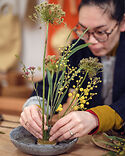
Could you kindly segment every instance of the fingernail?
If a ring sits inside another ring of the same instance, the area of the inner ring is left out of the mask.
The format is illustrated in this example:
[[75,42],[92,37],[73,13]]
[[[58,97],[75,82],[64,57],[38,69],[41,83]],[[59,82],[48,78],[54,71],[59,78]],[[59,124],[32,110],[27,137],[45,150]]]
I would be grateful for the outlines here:
[[40,135],[38,135],[38,138],[42,139],[43,137]]
[[53,141],[53,138],[51,137],[50,136],[49,141]]
[[48,127],[47,126],[43,127],[46,129],[44,130],[48,130]]
[[53,135],[53,133],[54,132],[50,131],[50,135]]

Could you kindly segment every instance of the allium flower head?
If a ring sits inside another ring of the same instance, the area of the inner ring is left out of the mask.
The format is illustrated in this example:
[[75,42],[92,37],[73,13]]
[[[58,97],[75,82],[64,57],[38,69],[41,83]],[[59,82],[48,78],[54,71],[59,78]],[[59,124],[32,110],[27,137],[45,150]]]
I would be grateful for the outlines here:
[[86,73],[87,72],[89,77],[91,78],[95,76],[101,71],[103,67],[102,63],[99,62],[98,58],[95,58],[89,57],[89,60],[88,58],[84,58],[81,60],[79,65],[83,72],[84,73],[85,72]]
[[65,12],[62,10],[60,5],[56,4],[52,4],[45,2],[40,3],[42,4],[37,5],[34,7],[36,12],[34,13],[32,17],[30,15],[30,18],[34,21],[38,21],[48,23],[55,24],[59,24],[63,22],[63,18],[61,17],[65,16]]

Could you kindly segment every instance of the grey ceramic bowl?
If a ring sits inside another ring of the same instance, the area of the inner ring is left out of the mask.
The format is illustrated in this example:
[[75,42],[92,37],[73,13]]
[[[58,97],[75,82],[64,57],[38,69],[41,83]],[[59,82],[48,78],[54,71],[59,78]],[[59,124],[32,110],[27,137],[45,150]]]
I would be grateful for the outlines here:
[[10,138],[12,142],[17,148],[23,152],[28,154],[41,156],[45,155],[43,156],[49,155],[47,156],[52,155],[50,156],[55,155],[56,155],[64,153],[73,147],[75,143],[76,143],[78,139],[76,137],[75,139],[62,142],[59,143],[55,145],[37,145],[36,142],[36,138],[24,128],[21,126],[18,127],[14,129],[10,132]]

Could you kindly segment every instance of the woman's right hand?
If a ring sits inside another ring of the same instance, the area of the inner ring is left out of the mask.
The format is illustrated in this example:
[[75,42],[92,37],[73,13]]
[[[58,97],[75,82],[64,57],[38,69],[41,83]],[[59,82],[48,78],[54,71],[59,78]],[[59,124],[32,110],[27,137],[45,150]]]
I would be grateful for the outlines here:
[[[42,138],[42,114],[41,109],[36,105],[35,104],[24,108],[23,112],[21,113],[20,120],[21,125],[26,129],[37,138],[43,139]],[[44,128],[47,129],[49,128],[46,125],[46,114],[45,116],[45,124]]]

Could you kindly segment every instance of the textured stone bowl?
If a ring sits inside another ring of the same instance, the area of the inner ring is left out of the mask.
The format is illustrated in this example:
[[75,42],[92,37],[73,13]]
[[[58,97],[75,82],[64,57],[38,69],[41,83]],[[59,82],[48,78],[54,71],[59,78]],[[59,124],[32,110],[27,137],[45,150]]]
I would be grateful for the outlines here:
[[79,139],[75,138],[75,139],[62,142],[58,143],[55,145],[37,145],[36,142],[36,138],[24,128],[21,126],[18,127],[14,129],[10,132],[10,138],[13,144],[20,150],[25,153],[33,155],[44,156],[49,155],[53,156],[51,155],[56,155],[64,153],[73,147],[73,146],[77,141]]

